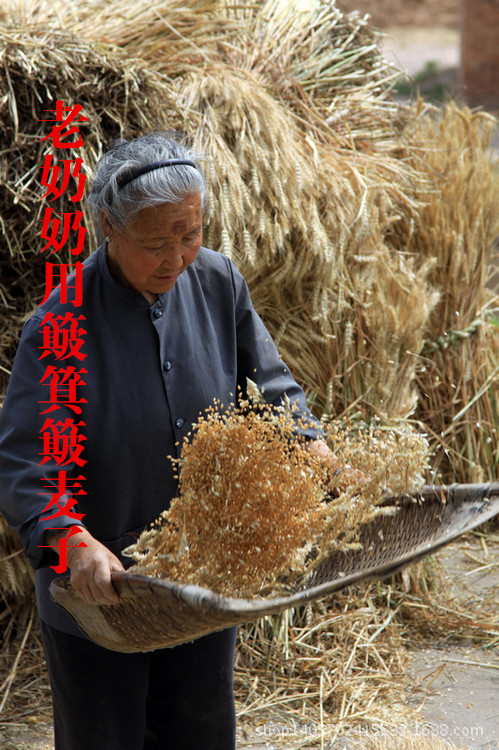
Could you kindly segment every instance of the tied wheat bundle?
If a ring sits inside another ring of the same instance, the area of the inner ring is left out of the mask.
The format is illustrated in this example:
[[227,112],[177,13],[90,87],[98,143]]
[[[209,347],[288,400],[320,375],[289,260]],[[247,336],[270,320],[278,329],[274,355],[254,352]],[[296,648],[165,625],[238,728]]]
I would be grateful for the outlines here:
[[[217,403],[203,414],[182,446],[182,459],[172,459],[180,469],[180,493],[152,526],[125,553],[136,562],[129,572],[161,577],[201,585],[226,596],[249,597],[275,595],[287,592],[318,565],[333,549],[343,550],[357,546],[356,535],[360,527],[381,513],[393,513],[393,507],[379,507],[386,494],[380,479],[391,481],[390,491],[406,491],[422,484],[421,472],[427,457],[427,440],[410,430],[391,432],[384,439],[380,430],[350,430],[335,423],[325,428],[336,454],[324,459],[308,449],[306,441],[297,436],[297,428],[308,425],[290,405],[275,408],[261,402],[248,409],[248,401],[240,399],[238,406],[222,411]],[[387,466],[396,467],[390,478]]]
[[393,239],[401,248],[410,246],[421,262],[433,261],[429,282],[439,293],[439,299],[428,320],[427,337],[422,351],[425,367],[418,373],[416,385],[426,397],[419,399],[416,415],[436,433],[434,464],[445,478],[459,477],[472,483],[496,479],[499,460],[499,414],[496,406],[499,393],[499,330],[497,323],[498,295],[486,286],[494,263],[494,251],[499,233],[499,175],[492,165],[489,147],[497,121],[488,114],[457,107],[452,101],[440,113],[419,118],[409,139],[408,150],[409,160],[427,174],[428,189],[419,196],[424,205],[417,223],[411,229],[401,221],[400,232],[405,225],[406,234],[395,234]]
[[23,602],[30,601],[33,589],[34,576],[33,571],[21,546],[18,534],[9,528],[4,518],[0,514],[0,569],[1,595],[4,602]]

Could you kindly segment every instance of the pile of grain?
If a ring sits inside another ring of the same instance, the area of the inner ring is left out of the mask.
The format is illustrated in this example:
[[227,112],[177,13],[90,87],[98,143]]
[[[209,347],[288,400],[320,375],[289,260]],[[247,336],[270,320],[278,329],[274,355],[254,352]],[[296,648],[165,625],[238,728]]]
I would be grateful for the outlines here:
[[180,491],[168,510],[124,552],[136,562],[130,572],[201,585],[224,595],[248,598],[289,592],[300,578],[309,573],[334,550],[344,550],[355,546],[358,529],[381,513],[393,512],[392,508],[378,506],[388,492],[403,493],[415,489],[423,483],[422,474],[426,466],[428,444],[423,437],[407,430],[355,430],[333,423],[326,430],[326,437],[335,453],[327,458],[318,457],[296,433],[297,425],[303,422],[292,408],[281,407],[277,409],[261,404],[248,410],[246,402],[240,402],[238,407],[219,412],[217,403],[193,426],[192,434],[183,441],[181,458],[173,461],[180,470]]

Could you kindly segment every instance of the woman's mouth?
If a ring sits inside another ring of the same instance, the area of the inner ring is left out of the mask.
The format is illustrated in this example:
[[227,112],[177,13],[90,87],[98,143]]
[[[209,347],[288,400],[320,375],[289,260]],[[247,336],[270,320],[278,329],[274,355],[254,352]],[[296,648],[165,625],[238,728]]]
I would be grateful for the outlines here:
[[172,272],[174,273],[166,274],[156,274],[154,278],[161,281],[165,281],[175,279],[178,274],[178,272]]

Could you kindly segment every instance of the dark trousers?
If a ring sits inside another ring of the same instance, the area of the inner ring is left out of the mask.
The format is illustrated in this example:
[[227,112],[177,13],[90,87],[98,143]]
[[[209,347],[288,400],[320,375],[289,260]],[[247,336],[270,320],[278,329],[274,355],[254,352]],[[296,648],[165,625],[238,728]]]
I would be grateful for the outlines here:
[[176,647],[147,653],[123,654],[105,649],[87,640],[66,634],[41,622],[42,638],[49,671],[53,700],[55,741],[55,750],[235,750],[235,712],[233,692],[233,664],[236,634],[236,627]]

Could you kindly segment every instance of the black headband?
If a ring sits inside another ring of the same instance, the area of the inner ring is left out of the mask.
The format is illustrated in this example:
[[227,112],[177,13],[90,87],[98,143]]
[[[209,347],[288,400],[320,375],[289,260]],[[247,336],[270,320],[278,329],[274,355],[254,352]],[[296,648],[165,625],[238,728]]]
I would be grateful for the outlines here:
[[191,166],[197,169],[196,164],[188,159],[177,158],[169,160],[155,162],[130,172],[126,173],[118,178],[117,184],[120,189],[127,185],[129,183],[142,175],[154,170],[164,167],[180,165],[186,165]]

